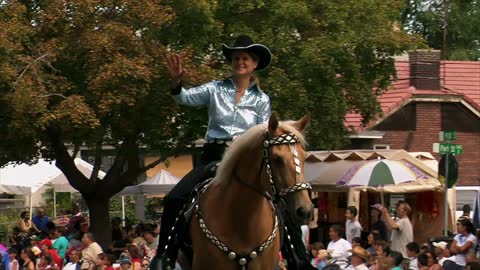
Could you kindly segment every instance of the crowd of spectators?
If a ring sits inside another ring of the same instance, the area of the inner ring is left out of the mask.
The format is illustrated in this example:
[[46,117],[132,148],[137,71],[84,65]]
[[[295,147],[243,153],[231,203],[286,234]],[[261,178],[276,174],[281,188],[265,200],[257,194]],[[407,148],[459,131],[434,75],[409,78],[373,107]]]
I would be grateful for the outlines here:
[[136,224],[136,226],[122,226],[122,220],[118,217],[112,218],[112,244],[104,250],[96,241],[95,237],[89,230],[89,225],[88,221],[75,205],[70,216],[63,216],[53,222],[45,213],[44,209],[37,209],[36,214],[31,219],[29,211],[22,211],[17,226],[14,227],[5,251],[0,252],[0,270],[18,270],[22,269],[29,270],[49,269],[56,270],[138,270],[147,269],[150,261],[157,252],[159,224]]
[[412,225],[409,217],[411,210],[409,204],[404,201],[398,201],[393,218],[384,206],[377,204],[371,206],[370,215],[372,222],[368,234],[365,242],[361,237],[363,229],[356,219],[357,209],[352,206],[348,207],[345,214],[346,220],[345,226],[331,225],[329,232],[330,241],[326,247],[320,241],[309,245],[312,256],[312,266],[327,270],[339,269],[356,270],[383,270],[387,269],[402,270],[480,270],[480,249],[478,243],[478,237],[480,237],[480,230],[476,230],[468,213],[464,213],[457,221],[457,232],[453,237],[442,239],[438,237],[424,243],[418,243],[414,241]]

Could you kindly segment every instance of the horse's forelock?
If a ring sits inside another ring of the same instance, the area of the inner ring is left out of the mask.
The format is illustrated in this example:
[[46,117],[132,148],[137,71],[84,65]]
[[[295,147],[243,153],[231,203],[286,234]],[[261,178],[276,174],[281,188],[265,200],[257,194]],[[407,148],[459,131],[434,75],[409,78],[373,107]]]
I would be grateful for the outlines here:
[[280,128],[282,128],[285,132],[286,133],[293,133],[299,140],[301,144],[305,147],[307,144],[306,140],[303,134],[292,125],[297,121],[283,121],[285,122],[280,122],[279,127]]

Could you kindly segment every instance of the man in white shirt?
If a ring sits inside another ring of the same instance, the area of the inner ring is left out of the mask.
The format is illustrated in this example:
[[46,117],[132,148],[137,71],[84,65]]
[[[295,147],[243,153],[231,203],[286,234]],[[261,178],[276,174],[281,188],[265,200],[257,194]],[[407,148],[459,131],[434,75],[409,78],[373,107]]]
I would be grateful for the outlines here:
[[343,269],[347,266],[348,258],[351,254],[349,251],[353,248],[350,243],[344,239],[340,237],[340,233],[341,229],[339,225],[332,225],[329,230],[329,236],[331,240],[327,246],[327,250],[332,258],[333,261]]
[[359,246],[355,246],[352,251],[351,261],[351,265],[346,268],[346,270],[367,270],[369,269],[365,264],[366,261],[368,261],[368,253],[366,250]]
[[346,226],[345,224],[346,232],[346,240],[350,243],[352,243],[353,238],[358,237],[362,236],[361,235],[362,228],[360,224],[356,219],[358,212],[357,208],[354,206],[349,206],[346,211],[345,215],[346,219]]
[[438,263],[442,266],[445,261],[448,260],[455,262],[455,255],[451,255],[450,250],[449,252],[449,247],[448,243],[444,241],[439,241],[441,242],[433,242],[434,250],[435,254],[437,257]]
[[406,249],[407,244],[414,241],[413,232],[413,227],[411,222],[409,218],[409,214],[411,213],[411,208],[408,203],[404,201],[400,201],[396,206],[396,210],[395,210],[397,218],[395,221],[391,218],[390,214],[387,208],[378,206],[381,207],[382,217],[387,227],[391,232],[391,250],[393,250],[401,253],[404,259],[408,258],[408,255]]
[[83,250],[82,251],[82,262],[83,260],[81,267],[82,270],[86,269],[91,270],[95,268],[96,262],[96,261],[98,254],[103,253],[103,251],[99,244],[96,242],[92,233],[89,232],[84,234],[82,238],[82,242],[85,246]]

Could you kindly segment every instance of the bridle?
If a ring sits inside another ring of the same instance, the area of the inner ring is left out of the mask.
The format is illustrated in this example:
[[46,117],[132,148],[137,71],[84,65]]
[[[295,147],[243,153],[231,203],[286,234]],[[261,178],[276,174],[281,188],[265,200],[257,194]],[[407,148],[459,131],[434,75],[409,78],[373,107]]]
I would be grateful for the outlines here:
[[[311,185],[308,183],[306,183],[300,179],[301,172],[300,161],[298,157],[298,152],[295,145],[300,143],[300,142],[296,135],[292,133],[286,133],[270,139],[269,137],[269,133],[265,131],[265,137],[263,147],[263,165],[265,165],[267,173],[272,189],[272,194],[275,201],[284,196],[291,193],[303,190],[307,190],[311,189]],[[295,170],[295,184],[289,186],[281,189],[278,192],[273,178],[272,170],[271,168],[270,155],[271,147],[275,145],[283,145],[288,144],[294,158]]]
[[[275,202],[290,193],[311,189],[311,185],[302,181],[300,182],[301,169],[296,146],[300,141],[295,134],[291,133],[283,134],[273,138],[269,138],[269,134],[266,130],[263,145],[263,153],[262,164],[260,172],[262,172],[264,165],[271,185],[271,196],[259,191],[252,186],[243,181],[237,176],[233,178],[261,195],[266,197],[270,202],[274,211],[275,211]],[[200,207],[200,200],[198,200],[195,206],[196,216],[201,229],[208,240],[221,251],[226,254],[230,260],[236,260],[242,270],[246,270],[249,263],[269,247],[277,235],[278,231],[278,219],[275,213],[275,223],[272,231],[265,241],[252,251],[247,254],[243,255],[238,254],[232,250],[212,233],[205,223]],[[272,167],[270,157],[271,148],[276,145],[288,145],[294,158],[295,170],[295,184],[277,190],[272,172]],[[201,195],[208,187],[207,184],[200,192]],[[269,199],[273,197],[273,203],[271,199]]]

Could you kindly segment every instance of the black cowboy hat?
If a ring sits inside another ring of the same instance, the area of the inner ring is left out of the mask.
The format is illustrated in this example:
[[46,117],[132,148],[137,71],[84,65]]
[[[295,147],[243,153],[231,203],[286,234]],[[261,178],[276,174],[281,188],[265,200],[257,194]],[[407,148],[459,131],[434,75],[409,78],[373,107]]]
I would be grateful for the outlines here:
[[262,70],[269,66],[271,62],[271,58],[272,58],[270,50],[265,46],[261,44],[254,43],[250,37],[246,35],[238,36],[233,45],[234,46],[229,46],[225,44],[222,45],[222,51],[227,60],[231,63],[231,56],[234,51],[241,50],[249,51],[253,53],[258,56],[259,60],[257,65],[256,70]]

